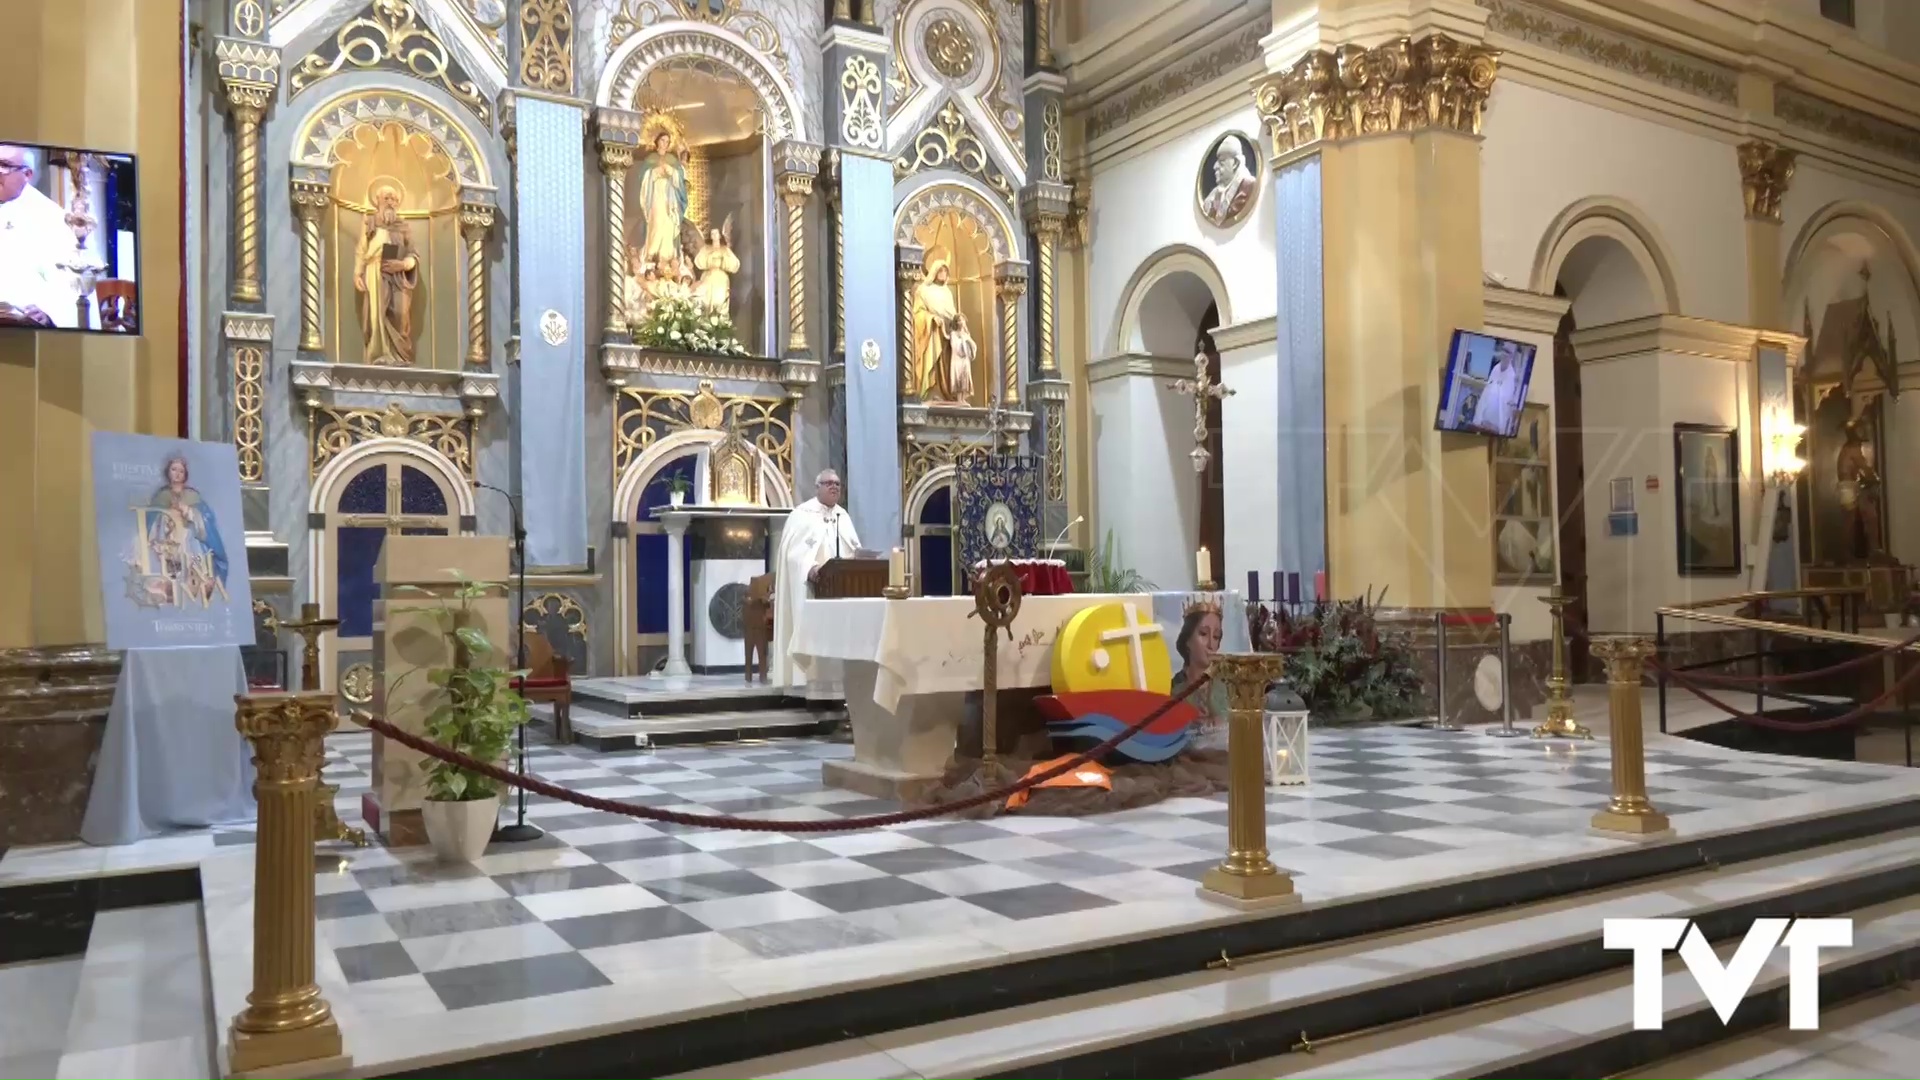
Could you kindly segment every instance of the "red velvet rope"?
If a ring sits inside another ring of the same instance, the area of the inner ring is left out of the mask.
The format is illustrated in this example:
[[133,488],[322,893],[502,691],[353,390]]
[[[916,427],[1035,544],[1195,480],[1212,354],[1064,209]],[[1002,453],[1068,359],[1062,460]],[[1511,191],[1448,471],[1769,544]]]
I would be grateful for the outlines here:
[[353,720],[409,748],[491,780],[585,808],[678,825],[747,831],[795,833],[821,833],[872,829],[940,816],[999,801],[1064,774],[1094,760],[1147,727],[1212,679],[1205,675],[1184,687],[1138,722],[1098,746],[1053,767],[995,790],[953,802],[887,814],[834,820],[782,821],[682,813],[582,794],[536,778],[481,761],[420,736],[400,730],[383,719],[357,712]]
[[1733,718],[1770,730],[1806,732],[1826,730],[1853,725],[1911,684],[1920,676],[1920,664],[1915,664],[1909,672],[1878,697],[1857,707],[1844,715],[1826,720],[1800,723],[1780,720],[1757,714],[1746,713],[1725,703],[1707,692],[1690,678],[1662,665],[1655,659],[1652,666],[1662,671],[1678,685],[1690,691],[1697,697]]
[[[1828,667],[1811,671],[1772,675],[1742,676],[1699,672],[1689,673],[1688,677],[1699,684],[1734,689],[1767,685],[1788,684],[1816,679],[1852,670],[1920,644],[1920,633],[1905,640],[1849,659]],[[1654,666],[1666,671],[1678,679],[1673,670],[1655,661]]]

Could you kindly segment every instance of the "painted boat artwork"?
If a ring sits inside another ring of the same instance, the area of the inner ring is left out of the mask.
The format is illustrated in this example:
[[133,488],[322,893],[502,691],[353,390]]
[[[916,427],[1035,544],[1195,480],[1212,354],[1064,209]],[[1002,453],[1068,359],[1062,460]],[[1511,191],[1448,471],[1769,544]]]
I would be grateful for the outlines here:
[[[1169,700],[1166,694],[1135,690],[1104,690],[1039,696],[1034,703],[1047,722],[1048,731],[1056,748],[1065,753],[1087,752],[1128,729]],[[1192,740],[1199,711],[1186,701],[1175,703],[1164,715],[1108,752],[1107,762],[1159,763],[1169,760],[1186,749]]]

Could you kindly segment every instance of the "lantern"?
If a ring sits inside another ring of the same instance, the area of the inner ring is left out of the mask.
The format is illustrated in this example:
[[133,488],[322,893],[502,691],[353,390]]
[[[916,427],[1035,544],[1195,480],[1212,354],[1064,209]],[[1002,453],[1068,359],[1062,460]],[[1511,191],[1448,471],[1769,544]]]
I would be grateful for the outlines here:
[[1286,681],[1272,684],[1266,695],[1263,714],[1266,778],[1270,786],[1305,784],[1309,779],[1308,713],[1307,705]]

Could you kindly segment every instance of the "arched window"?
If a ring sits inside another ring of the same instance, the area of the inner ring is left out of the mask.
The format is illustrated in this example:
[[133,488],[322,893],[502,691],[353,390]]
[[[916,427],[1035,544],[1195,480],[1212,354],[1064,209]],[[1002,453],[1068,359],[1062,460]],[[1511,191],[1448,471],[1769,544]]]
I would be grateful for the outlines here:
[[926,596],[951,596],[961,594],[965,578],[957,561],[958,553],[952,510],[953,484],[947,482],[934,489],[926,498],[915,525],[918,584],[918,594]]
[[[663,525],[654,517],[654,509],[669,505],[676,480],[684,482],[690,491],[697,478],[699,451],[693,449],[664,463],[643,484],[631,524],[634,549],[635,626],[636,671],[647,673],[664,654],[668,635],[668,542]],[[683,545],[683,580],[691,582],[692,545]],[[693,626],[692,589],[686,589],[685,626]]]

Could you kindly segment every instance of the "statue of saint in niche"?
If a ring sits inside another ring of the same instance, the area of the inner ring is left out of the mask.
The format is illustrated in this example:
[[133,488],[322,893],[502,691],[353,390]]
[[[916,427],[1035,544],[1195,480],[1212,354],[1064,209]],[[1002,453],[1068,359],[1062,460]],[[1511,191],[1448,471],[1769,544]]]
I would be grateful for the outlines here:
[[1847,422],[1845,440],[1837,453],[1835,463],[1838,499],[1846,525],[1847,558],[1875,563],[1884,556],[1881,546],[1882,527],[1880,509],[1881,480],[1874,461],[1874,452],[1864,416]]
[[925,402],[968,404],[970,400],[957,392],[953,378],[953,335],[959,327],[959,313],[955,294],[950,282],[949,261],[942,256],[928,261],[925,278],[915,290],[912,305],[912,342],[917,388]]
[[730,215],[720,228],[709,228],[693,260],[694,268],[700,273],[693,294],[693,299],[708,311],[730,316],[730,278],[740,270],[740,260],[732,250],[731,235],[732,219]]
[[678,277],[682,249],[682,230],[688,207],[686,154],[675,155],[672,148],[673,139],[670,133],[662,132],[655,137],[653,150],[641,161],[640,204],[645,229],[641,254],[644,262],[657,267],[661,277]]
[[409,224],[400,217],[401,194],[395,186],[383,183],[372,192],[373,211],[365,217],[363,233],[356,250],[354,284],[359,296],[359,309],[366,363],[406,367],[415,363],[412,311],[414,293],[419,284],[419,260],[411,241]]

